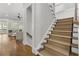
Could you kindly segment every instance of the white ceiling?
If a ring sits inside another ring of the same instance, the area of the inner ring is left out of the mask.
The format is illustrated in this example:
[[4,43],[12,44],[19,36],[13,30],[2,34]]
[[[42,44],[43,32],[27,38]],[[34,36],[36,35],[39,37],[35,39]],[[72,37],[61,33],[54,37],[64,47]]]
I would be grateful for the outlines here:
[[0,3],[0,19],[4,18],[7,19],[5,18],[12,19],[17,19],[18,12],[19,13],[21,13],[22,15],[23,11],[23,4],[21,3],[10,3],[12,4],[4,3]]

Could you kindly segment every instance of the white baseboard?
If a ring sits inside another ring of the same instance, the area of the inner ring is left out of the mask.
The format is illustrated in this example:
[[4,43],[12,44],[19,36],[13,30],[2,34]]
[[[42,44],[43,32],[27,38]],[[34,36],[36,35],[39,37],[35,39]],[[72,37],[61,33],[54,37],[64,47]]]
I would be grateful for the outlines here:
[[26,42],[23,41],[23,45],[27,45],[32,47],[32,45],[30,43]]

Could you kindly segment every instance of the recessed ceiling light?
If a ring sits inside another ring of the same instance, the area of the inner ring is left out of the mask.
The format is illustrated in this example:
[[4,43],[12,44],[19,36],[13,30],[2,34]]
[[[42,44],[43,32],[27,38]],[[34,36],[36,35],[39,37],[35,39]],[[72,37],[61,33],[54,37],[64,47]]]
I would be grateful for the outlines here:
[[8,14],[4,15],[7,16],[8,16]]
[[8,5],[11,5],[11,3],[8,3]]

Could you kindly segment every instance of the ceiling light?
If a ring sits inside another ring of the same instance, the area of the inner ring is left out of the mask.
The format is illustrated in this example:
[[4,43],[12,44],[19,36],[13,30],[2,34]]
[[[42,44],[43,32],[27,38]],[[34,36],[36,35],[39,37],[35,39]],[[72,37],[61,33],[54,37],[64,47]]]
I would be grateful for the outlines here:
[[11,3],[8,3],[8,5],[11,5]]
[[8,14],[4,15],[7,16],[8,16]]

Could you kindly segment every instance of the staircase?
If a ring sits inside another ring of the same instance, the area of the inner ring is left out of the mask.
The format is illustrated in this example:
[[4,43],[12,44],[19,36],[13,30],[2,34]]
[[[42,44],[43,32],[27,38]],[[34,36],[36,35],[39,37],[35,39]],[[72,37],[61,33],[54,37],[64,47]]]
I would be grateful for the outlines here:
[[73,43],[72,44],[73,36],[73,32],[74,34],[73,27],[73,17],[69,18],[61,19],[57,20],[56,24],[54,24],[54,26],[50,32],[52,33],[48,34],[46,34],[50,37],[48,38],[44,39],[48,41],[46,43],[42,43],[42,44],[44,47],[44,48],[39,50],[39,53],[44,56],[64,56],[75,55],[73,56],[78,55],[77,53],[73,53],[71,49],[74,48],[78,48],[78,45]]

